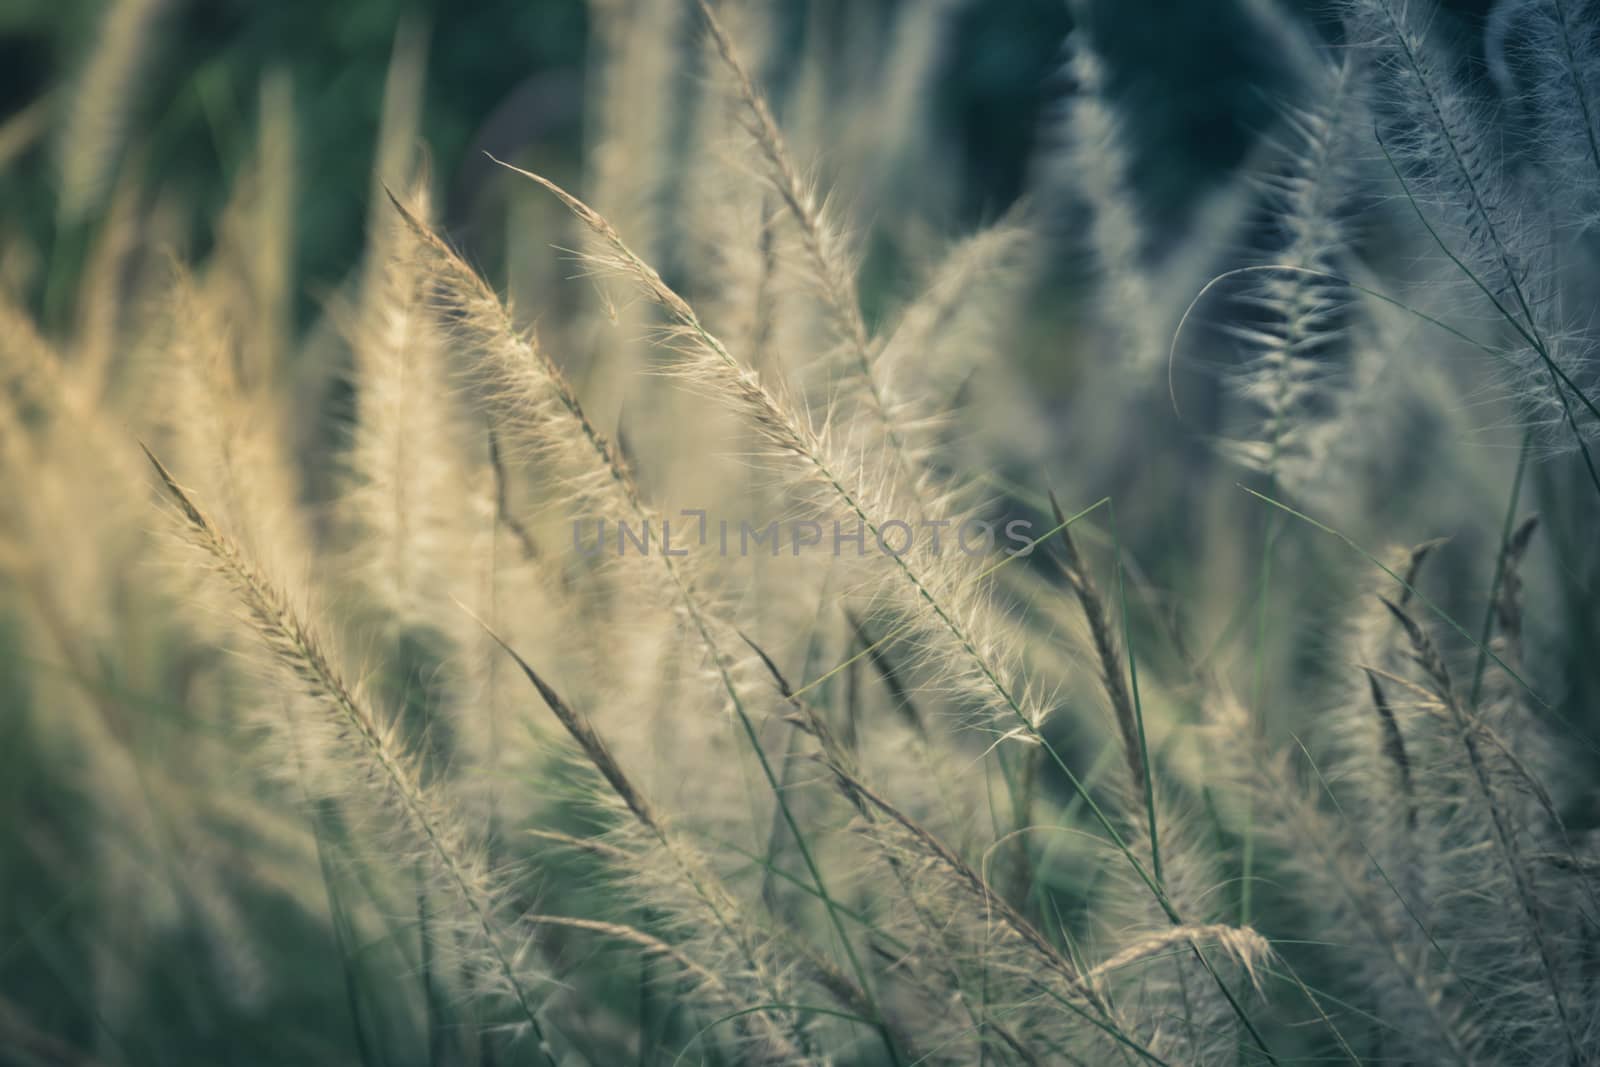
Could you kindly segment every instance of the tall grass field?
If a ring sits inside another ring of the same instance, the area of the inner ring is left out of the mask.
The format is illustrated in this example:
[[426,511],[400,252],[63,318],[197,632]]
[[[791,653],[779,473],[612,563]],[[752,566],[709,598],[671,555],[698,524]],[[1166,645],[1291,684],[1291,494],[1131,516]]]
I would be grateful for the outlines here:
[[[199,85],[194,101],[227,150],[215,204],[197,195],[142,99],[194,3],[110,0],[85,21],[51,91],[0,120],[0,179],[44,176],[0,207],[0,1063],[27,1065],[359,1064],[365,1067],[1600,1065],[1600,4],[1595,1],[1206,0],[1248,53],[1234,153],[1203,168],[1161,46],[1166,5],[1062,3],[1010,177],[974,184],[996,157],[951,135],[952,53],[1017,12],[972,0],[840,4],[745,0],[590,0],[574,84],[536,80],[477,136],[430,142],[430,99],[461,96],[429,52],[449,27],[387,13],[384,91],[354,105],[271,68],[241,101]],[[364,108],[363,196],[327,192],[340,153],[310,132],[333,106]],[[328,231],[360,233],[360,256],[314,272],[304,250]],[[547,101],[571,104],[570,137],[538,133]],[[475,48],[515,56],[523,41],[479,30]]]

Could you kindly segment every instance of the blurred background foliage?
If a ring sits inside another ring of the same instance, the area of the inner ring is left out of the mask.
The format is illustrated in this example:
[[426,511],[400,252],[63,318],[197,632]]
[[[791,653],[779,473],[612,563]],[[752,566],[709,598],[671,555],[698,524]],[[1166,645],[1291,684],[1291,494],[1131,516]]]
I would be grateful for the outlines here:
[[[123,178],[182,198],[196,249],[203,251],[232,182],[253,149],[262,85],[287,75],[296,123],[294,148],[302,176],[295,242],[303,323],[312,309],[308,296],[345,276],[360,250],[379,109],[397,28],[407,21],[429,37],[423,132],[450,196],[444,221],[458,229],[484,173],[475,163],[483,149],[510,154],[534,144],[545,167],[577,164],[583,140],[588,21],[582,0],[490,0],[397,4],[374,0],[256,4],[240,0],[145,0],[159,9],[134,98],[127,101]],[[1140,193],[1157,220],[1178,221],[1203,188],[1234,167],[1272,118],[1272,94],[1292,80],[1285,52],[1262,38],[1261,20],[1235,0],[1105,0],[1075,7],[1064,0],[989,0],[956,4],[927,113],[959,174],[961,222],[995,215],[1020,193],[1045,113],[1069,87],[1060,71],[1062,42],[1077,20],[1089,19],[1112,68],[1113,90],[1134,120]],[[96,213],[67,219],[58,202],[58,158],[71,81],[106,39],[122,31],[104,3],[88,0],[13,0],[0,6],[0,112],[43,132],[25,152],[1,144],[0,190],[8,217],[52,262],[31,271],[31,291],[55,324],[64,316]],[[765,75],[780,109],[790,71],[781,64],[822,40],[828,51],[846,52],[865,24],[888,25],[905,0],[780,0],[793,44]],[[1481,4],[1460,2],[1453,9],[1472,15]]]

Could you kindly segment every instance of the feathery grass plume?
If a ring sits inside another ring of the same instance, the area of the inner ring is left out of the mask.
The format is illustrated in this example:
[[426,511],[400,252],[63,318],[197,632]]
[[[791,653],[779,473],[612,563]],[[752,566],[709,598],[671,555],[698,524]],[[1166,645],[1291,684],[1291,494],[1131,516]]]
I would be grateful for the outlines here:
[[[668,261],[652,260],[672,273],[680,272],[702,318],[716,335],[733,340],[765,374],[792,382],[797,396],[811,396],[820,408],[840,392],[852,403],[862,400],[852,368],[840,373],[835,359],[795,360],[792,353],[842,352],[831,307],[819,297],[815,275],[781,195],[771,185],[767,160],[751,137],[752,121],[714,34],[703,29],[701,17],[690,7],[696,62],[697,93],[693,101],[694,141],[687,148],[681,191],[682,245]],[[766,5],[723,4],[718,13],[721,35],[756,72],[779,71],[807,62],[814,45],[795,58],[778,48],[782,22]],[[660,422],[671,427],[672,447],[699,455],[728,447],[727,438],[752,436],[733,418],[707,420],[703,404],[667,383],[657,402],[671,405]],[[749,482],[742,503],[758,512],[777,504],[771,487],[740,471]],[[716,436],[685,439],[683,425],[707,425]],[[756,582],[765,583],[769,567],[757,566]],[[786,110],[792,118],[795,104],[791,92]],[[774,95],[793,83],[773,84]],[[655,314],[646,301],[644,313]]]
[[[836,435],[840,455],[851,454],[861,470],[871,470],[885,507],[910,519],[935,518],[954,530],[972,510],[962,498],[964,487],[939,454],[948,406],[959,385],[959,374],[935,375],[935,345],[908,351],[905,345],[932,338],[905,336],[895,355],[903,364],[894,375],[880,359],[890,338],[873,338],[862,312],[857,266],[834,213],[803,176],[783,132],[722,17],[707,4],[700,5],[714,59],[724,73],[724,93],[744,129],[771,197],[797,236],[793,257],[778,249],[774,256],[779,273],[794,268],[804,275],[826,322],[821,337],[784,336],[780,349],[809,352],[820,343],[839,359],[789,360],[786,369],[801,377],[800,395],[826,391],[815,403],[816,419]],[[932,330],[954,318],[955,289],[1004,256],[1020,240],[1021,226],[997,226],[951,254],[941,289],[929,292],[911,326]],[[807,323],[817,311],[810,302],[802,310],[781,306],[792,329],[795,317]],[[749,366],[767,366],[759,348],[766,338],[758,333],[755,345],[746,345]],[[950,337],[939,340],[955,348],[964,338]]]
[[1222,442],[1225,451],[1245,466],[1261,472],[1296,495],[1319,476],[1329,459],[1326,449],[1353,429],[1344,422],[1352,407],[1344,395],[1360,382],[1348,365],[1369,352],[1349,336],[1355,293],[1343,279],[1352,271],[1345,218],[1353,177],[1349,165],[1357,133],[1365,134],[1357,70],[1348,56],[1319,70],[1311,80],[1307,105],[1284,107],[1278,164],[1258,177],[1264,219],[1282,243],[1263,250],[1264,267],[1238,277],[1245,287],[1232,301],[1238,312],[1224,328],[1244,348],[1243,362],[1230,373],[1232,391],[1251,412],[1255,425],[1239,439]]
[[[1368,668],[1325,719],[1332,724],[1333,753],[1307,759],[1312,779],[1302,787],[1287,758],[1245,735],[1242,715],[1213,715],[1219,764],[1236,788],[1258,789],[1259,831],[1271,839],[1329,939],[1354,949],[1357,966],[1350,994],[1388,1030],[1377,1047],[1427,1059],[1444,1048],[1456,1062],[1497,1062],[1507,1054],[1554,1062],[1573,1054],[1564,1026],[1586,1030],[1586,1001],[1574,967],[1575,941],[1553,916],[1572,916],[1581,893],[1578,884],[1551,885],[1526,857],[1535,848],[1559,848],[1560,820],[1528,766],[1458,701],[1450,664],[1432,638],[1402,605],[1375,600],[1352,630],[1350,658]],[[1390,569],[1404,577],[1408,600],[1430,545],[1397,557]],[[1521,809],[1513,798],[1524,791],[1542,799]],[[1427,1020],[1426,1037],[1413,1028],[1417,1018]]]
[[[1452,887],[1447,901],[1459,900],[1457,907],[1441,910],[1434,933],[1463,939],[1457,957],[1465,967],[1481,966],[1498,981],[1498,996],[1507,1003],[1507,1014],[1500,1020],[1503,1039],[1509,1048],[1544,1050],[1541,1058],[1554,1059],[1565,1053],[1574,1063],[1582,1060],[1583,1036],[1588,1027],[1588,996],[1583,987],[1573,941],[1551,919],[1552,906],[1535,879],[1536,871],[1526,856],[1531,829],[1507,801],[1504,784],[1509,773],[1497,773],[1495,751],[1484,744],[1472,711],[1464,706],[1445,659],[1429,632],[1399,607],[1388,604],[1404,631],[1427,693],[1440,712],[1443,752],[1460,752],[1442,768],[1451,799],[1440,811],[1452,831],[1439,837],[1453,846],[1439,854],[1439,885]],[[1486,898],[1517,902],[1510,915],[1502,903],[1492,909],[1494,926],[1477,901]],[[1548,847],[1548,831],[1540,835],[1542,847]]]
[[304,732],[320,726],[314,746],[331,764],[343,764],[372,794],[350,800],[374,802],[374,818],[393,839],[393,845],[411,853],[433,873],[440,894],[460,908],[459,927],[439,926],[436,949],[453,953],[457,935],[467,940],[469,958],[480,958],[482,970],[496,974],[502,992],[513,999],[544,1060],[556,1062],[539,1023],[532,986],[542,979],[527,960],[528,940],[505,913],[507,885],[485,866],[481,853],[432,789],[424,786],[414,752],[343,678],[324,638],[307,623],[286,592],[258,570],[238,546],[210,520],[153,454],[149,455],[163,489],[177,509],[190,538],[237,596],[249,624],[284,684],[299,692],[309,707],[294,714],[295,728]]
[[[978,323],[966,328],[963,320],[973,314],[976,295],[979,313],[999,314],[1006,296],[1022,285],[1022,264],[1031,257],[1036,236],[1031,227],[1035,212],[1029,201],[1019,201],[1000,218],[951,244],[928,272],[920,291],[900,311],[892,326],[875,339],[875,362],[890,381],[910,380],[914,372],[924,376],[927,390],[945,390],[949,397],[976,368],[971,348],[952,342],[951,333],[964,340],[965,329],[982,329]],[[1001,306],[984,308],[986,296]],[[990,298],[990,287],[999,290],[999,299]]]
[[170,356],[153,388],[170,401],[159,409],[159,431],[171,442],[176,464],[192,478],[252,556],[295,585],[310,579],[312,537],[300,508],[301,476],[289,443],[288,418],[281,393],[262,381],[246,379],[238,337],[244,328],[233,282],[225,273],[199,278],[176,266],[165,319]]
[[479,723],[465,713],[476,676],[468,663],[454,663],[449,653],[477,645],[476,633],[462,625],[447,594],[472,580],[468,572],[490,520],[478,473],[467,462],[466,434],[447,366],[446,336],[429,301],[429,281],[413,253],[410,229],[381,194],[388,185],[407,190],[414,214],[427,217],[429,173],[417,159],[422,77],[426,61],[426,36],[417,24],[404,21],[398,28],[388,71],[372,183],[375,196],[369,213],[367,247],[357,304],[344,323],[353,357],[351,383],[355,396],[355,421],[348,460],[349,484],[342,486],[341,514],[351,533],[347,558],[371,606],[382,612],[382,627],[393,642],[384,657],[396,669],[388,672],[408,705],[422,711],[420,726],[432,730],[435,703],[450,703],[458,713],[449,720],[448,744]]
[[96,208],[109,187],[129,136],[133,110],[139,101],[138,84],[152,60],[160,39],[161,23],[169,5],[168,0],[116,0],[104,16],[95,45],[76,83],[59,144],[61,179],[59,210],[62,219],[75,223]]
[[[1351,298],[1338,366],[1332,380],[1319,382],[1327,408],[1304,412],[1295,429],[1298,447],[1278,462],[1279,484],[1326,514],[1369,507],[1396,473],[1389,460],[1397,453],[1420,453],[1468,417],[1464,411],[1448,409],[1449,388],[1443,384],[1460,370],[1434,362],[1397,359],[1417,343],[1418,326],[1401,310],[1364,296]],[[1376,291],[1380,284],[1371,272],[1351,263],[1346,277],[1357,286]],[[1423,472],[1405,471],[1406,481],[1422,493]],[[1317,465],[1305,461],[1319,456]]]
[[[1259,914],[1272,915],[1282,904],[1279,893],[1302,904],[1333,957],[1285,946],[1296,967],[1327,967],[1353,978],[1335,994],[1380,1020],[1412,1018],[1417,1050],[1447,1050],[1454,1062],[1475,1062],[1479,1037],[1444,961],[1434,959],[1415,910],[1422,905],[1416,850],[1422,843],[1402,839],[1406,813],[1418,805],[1408,787],[1397,785],[1396,766],[1383,756],[1382,714],[1373,708],[1368,688],[1341,687],[1334,707],[1322,715],[1322,725],[1339,743],[1339,764],[1307,753],[1308,771],[1294,755],[1299,743],[1284,746],[1263,727],[1274,720],[1253,713],[1228,690],[1203,677],[1199,738],[1204,776],[1195,781],[1222,827],[1248,826],[1262,872],[1256,876]],[[1393,642],[1394,622],[1380,607],[1352,629],[1349,676],[1359,677],[1358,663],[1389,663],[1378,653]],[[1309,1000],[1333,1040],[1349,1055],[1349,1019],[1330,1020],[1307,990]],[[1394,565],[1411,580],[1430,545]],[[1350,788],[1328,792],[1329,777]],[[1388,1048],[1381,1030],[1373,1047]]]
[[1530,128],[1532,154],[1543,169],[1541,189],[1553,198],[1550,220],[1554,226],[1586,231],[1600,215],[1600,44],[1592,30],[1597,11],[1592,0],[1500,0],[1491,12],[1485,45],[1491,76],[1510,104],[1519,105]]
[[1455,77],[1449,60],[1425,34],[1433,4],[1416,0],[1343,0],[1347,33],[1373,60],[1376,68],[1374,102],[1379,144],[1431,238],[1461,274],[1464,287],[1476,291],[1514,334],[1501,360],[1508,388],[1522,406],[1525,423],[1547,449],[1580,449],[1592,471],[1588,442],[1600,434],[1588,340],[1567,330],[1561,318],[1550,228],[1532,207],[1495,147],[1493,127],[1472,88]]
[[867,409],[882,428],[888,460],[897,468],[904,487],[903,504],[921,515],[924,507],[918,488],[926,479],[921,462],[911,454],[897,411],[900,402],[873,364],[874,346],[862,312],[855,265],[835,222],[800,175],[765,98],[760,94],[731,40],[707,0],[699,0],[700,11],[734,84],[734,90],[746,113],[747,129],[764,162],[768,181],[800,232],[800,242],[817,288],[829,310],[838,342],[847,352],[850,372],[865,395]]
[[[447,609],[446,588],[456,585],[463,545],[470,542],[471,500],[460,488],[469,481],[445,366],[444,338],[428,301],[428,280],[407,246],[411,229],[391,211],[382,221],[386,231],[375,235],[371,252],[382,260],[372,267],[371,283],[356,314],[353,338],[356,417],[350,461],[354,482],[342,504],[361,535],[355,542],[360,554],[356,562],[368,588],[396,624],[427,624]],[[413,211],[424,215],[427,207],[417,202]]]
[[1073,94],[1063,104],[1057,127],[1061,146],[1042,178],[1082,199],[1087,216],[1086,251],[1101,280],[1093,322],[1107,337],[1108,362],[1120,367],[1135,385],[1151,384],[1166,352],[1161,301],[1151,280],[1147,262],[1147,236],[1135,197],[1132,154],[1123,122],[1112,99],[1105,64],[1085,30],[1079,28],[1066,40],[1066,69],[1074,84]]
[[[456,338],[466,342],[477,356],[473,369],[498,426],[496,439],[513,448],[522,460],[540,460],[557,480],[559,497],[571,514],[604,516],[637,525],[639,531],[663,531],[663,520],[646,501],[619,449],[595,428],[570,383],[533,336],[516,327],[511,310],[455,252],[405,208],[395,202],[415,241],[414,255],[419,257]],[[692,567],[676,555],[654,549],[650,561],[618,558],[617,565],[650,572],[652,580],[631,587],[679,610],[709,654],[709,665],[729,699],[738,702],[737,663],[722,651],[708,599],[695,585]]]
[[1213,924],[1209,925],[1173,927],[1130,945],[1116,955],[1097,964],[1087,972],[1086,977],[1092,982],[1104,985],[1111,974],[1135,964],[1157,958],[1171,949],[1213,942],[1223,947],[1228,956],[1238,961],[1253,985],[1259,985],[1258,967],[1274,955],[1270,944],[1253,929]]
[[[1305,752],[1306,773],[1290,749],[1269,747],[1242,704],[1221,692],[1206,703],[1205,732],[1216,775],[1209,788],[1252,793],[1252,831],[1280,856],[1278,871],[1268,885],[1281,884],[1304,904],[1308,918],[1333,955],[1336,972],[1349,976],[1339,996],[1358,1006],[1378,1028],[1371,1045],[1432,1062],[1442,1054],[1449,1063],[1491,1063],[1477,990],[1467,985],[1431,931],[1417,882],[1403,882],[1393,866],[1373,851],[1364,827],[1346,811],[1330,788],[1329,775],[1338,772]],[[1382,758],[1375,750],[1353,756],[1366,771]],[[1369,720],[1375,716],[1369,707],[1355,705],[1339,714]]]
[[[1451,59],[1440,45],[1426,36],[1432,5],[1405,0],[1345,0],[1346,31],[1375,65],[1374,107],[1378,133],[1416,199],[1439,216],[1437,226],[1458,222],[1472,242],[1462,250],[1494,299],[1503,301],[1510,317],[1524,327],[1538,328],[1528,317],[1532,302],[1520,294],[1525,286],[1545,284],[1549,276],[1547,237],[1537,225],[1520,219],[1520,190],[1490,146],[1491,126],[1484,108],[1453,72]],[[1450,207],[1460,208],[1460,215],[1449,215]]]
[[[1396,887],[1396,893],[1421,914],[1428,898],[1425,873],[1430,842],[1418,832],[1424,798],[1419,792],[1420,764],[1428,758],[1423,749],[1424,713],[1407,681],[1408,660],[1398,623],[1377,589],[1369,589],[1345,619],[1333,640],[1332,662],[1337,665],[1319,735],[1329,750],[1320,756],[1331,780],[1340,785],[1339,803],[1352,824],[1350,828]],[[1433,541],[1389,553],[1390,567],[1414,588],[1440,542]],[[1410,589],[1400,590],[1400,605],[1411,603]]]
[[518,327],[512,310],[459,254],[391,193],[390,199],[410,237],[410,248],[403,253],[418,264],[452,339],[477,355],[471,370],[499,422],[496,447],[514,446],[519,460],[545,459],[564,478],[561,493],[581,513],[590,501],[609,500],[618,488],[628,499],[640,499],[637,488],[615,445],[589,420],[574,390],[532,333]]
[[[1127,973],[1101,977],[1109,986],[1111,998],[1131,1019],[1134,1033],[1167,1062],[1221,1063],[1243,1046],[1270,1063],[1278,1059],[1256,1024],[1251,1003],[1262,993],[1256,967],[1274,957],[1269,943],[1250,926],[1226,926],[1223,915],[1230,902],[1221,856],[1194,808],[1182,806],[1174,788],[1154,790],[1135,777],[1115,793],[1122,797],[1114,815],[1130,853],[1158,879],[1159,895],[1152,894],[1128,864],[1110,864],[1105,871],[1105,883],[1093,897],[1094,950],[1116,960],[1141,961]],[[1142,723],[1135,735],[1121,739],[1144,753]],[[1203,932],[1220,928],[1231,931],[1220,939]],[[1141,764],[1139,770],[1148,777],[1152,770]]]
[[[367,683],[385,705],[396,709],[396,733],[412,743],[423,780],[439,791],[449,788],[458,811],[479,812],[474,802],[486,802],[491,821],[484,841],[486,868],[499,861],[493,847],[495,783],[485,785],[476,774],[461,784],[453,771],[465,747],[474,757],[492,751],[475,704],[473,664],[457,650],[473,648],[473,633],[451,633],[446,627],[460,618],[447,599],[448,591],[471,579],[467,566],[479,544],[484,502],[465,459],[444,361],[443,337],[427,299],[427,281],[409,248],[410,232],[402,219],[389,210],[374,220],[360,302],[349,325],[355,413],[346,484],[339,500],[340,517],[351,531],[347,560],[382,636],[380,664]],[[439,954],[433,951],[434,900],[431,887],[421,878],[415,889],[422,982],[433,1055],[447,1038],[449,1006],[440,998]],[[385,141],[402,140],[411,149],[404,102],[397,117],[386,107],[385,122],[403,126],[380,129],[380,156],[401,157],[399,146],[385,153]],[[461,979],[472,990],[497,982],[485,959],[463,961]],[[415,209],[426,214],[426,176],[413,182]],[[487,733],[499,724],[491,705]]]

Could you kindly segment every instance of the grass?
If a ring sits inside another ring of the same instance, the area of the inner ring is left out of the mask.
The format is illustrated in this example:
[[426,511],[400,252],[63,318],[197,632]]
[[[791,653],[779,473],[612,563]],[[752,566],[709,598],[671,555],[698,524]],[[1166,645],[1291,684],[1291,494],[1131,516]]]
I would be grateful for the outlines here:
[[[1306,68],[1215,203],[1229,220],[1159,245],[1134,184],[1146,149],[1088,21],[1062,47],[1072,85],[1048,120],[1028,194],[977,228],[932,239],[939,189],[854,211],[854,181],[883,191],[896,159],[931,177],[949,158],[905,113],[933,96],[938,42],[956,25],[937,5],[898,11],[888,70],[813,38],[778,109],[763,82],[782,30],[760,7],[660,2],[642,19],[597,3],[592,174],[558,185],[533,149],[501,164],[508,262],[484,263],[468,229],[452,232],[418,142],[422,36],[399,33],[376,159],[364,262],[293,325],[294,128],[286,81],[264,87],[259,150],[206,249],[187,248],[161,198],[116,172],[139,134],[122,92],[160,26],[139,3],[108,18],[140,29],[72,86],[59,194],[74,249],[34,249],[68,330],[41,327],[25,256],[0,262],[0,477],[15,507],[0,511],[0,816],[0,1059],[29,1064],[284,1063],[609,1065],[1586,1064],[1600,1059],[1594,710],[1593,538],[1538,534],[1592,529],[1597,340],[1574,311],[1592,288],[1599,58],[1576,0],[1528,0],[1487,38],[1489,83],[1420,3],[1347,0],[1330,39],[1263,4],[1250,14]],[[869,131],[818,105],[827,77],[875,95]],[[88,263],[64,305],[64,255]]]

